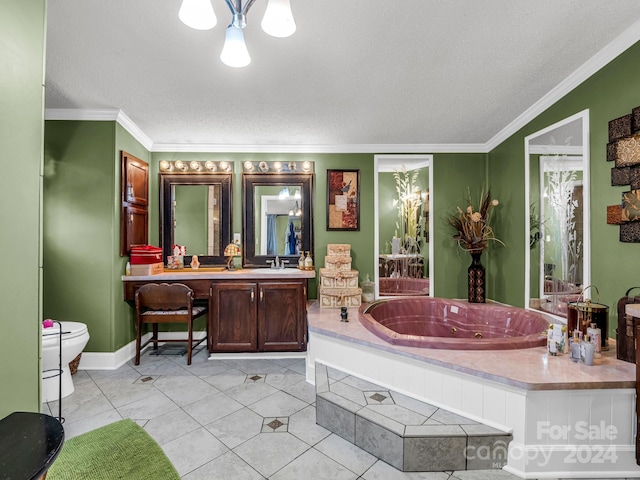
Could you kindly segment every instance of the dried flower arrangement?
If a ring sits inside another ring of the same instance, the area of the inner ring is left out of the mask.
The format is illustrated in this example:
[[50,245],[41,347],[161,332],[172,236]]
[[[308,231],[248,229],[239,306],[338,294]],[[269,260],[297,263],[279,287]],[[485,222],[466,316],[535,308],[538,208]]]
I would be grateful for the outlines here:
[[470,189],[468,189],[467,206],[463,211],[458,205],[455,212],[448,215],[447,222],[455,231],[453,237],[462,249],[471,253],[482,253],[487,246],[489,241],[495,241],[503,245],[505,244],[496,237],[490,223],[492,211],[500,202],[496,199],[492,199],[490,189],[484,195],[484,190],[480,193],[479,208],[475,208],[473,203]]

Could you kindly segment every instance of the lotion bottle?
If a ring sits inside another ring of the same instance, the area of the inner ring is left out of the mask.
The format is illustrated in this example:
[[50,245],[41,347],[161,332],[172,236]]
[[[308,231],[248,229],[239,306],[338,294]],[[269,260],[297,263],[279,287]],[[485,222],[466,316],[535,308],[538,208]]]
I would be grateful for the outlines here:
[[572,340],[570,352],[570,356],[571,360],[575,362],[579,362],[580,358],[580,341],[578,335],[578,331],[574,329]]
[[589,335],[585,335],[585,338],[582,344],[581,353],[582,351],[582,359],[585,364],[590,366],[593,365],[594,361],[595,346],[592,342],[592,340]]

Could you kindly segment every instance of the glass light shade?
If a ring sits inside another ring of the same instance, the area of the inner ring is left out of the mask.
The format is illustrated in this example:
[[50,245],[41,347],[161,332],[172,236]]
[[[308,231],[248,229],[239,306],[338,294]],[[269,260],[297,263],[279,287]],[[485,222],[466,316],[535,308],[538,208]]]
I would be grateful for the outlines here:
[[201,30],[205,30],[212,29],[217,23],[217,19],[210,0],[183,0],[179,12],[179,18],[184,24],[194,29]]
[[291,11],[290,0],[269,0],[264,16],[261,23],[262,29],[269,35],[282,38],[291,36],[296,30],[296,25]]
[[221,61],[228,66],[237,68],[246,66],[250,63],[251,59],[247,50],[242,29],[234,26],[228,26],[226,33],[225,42],[220,57]]

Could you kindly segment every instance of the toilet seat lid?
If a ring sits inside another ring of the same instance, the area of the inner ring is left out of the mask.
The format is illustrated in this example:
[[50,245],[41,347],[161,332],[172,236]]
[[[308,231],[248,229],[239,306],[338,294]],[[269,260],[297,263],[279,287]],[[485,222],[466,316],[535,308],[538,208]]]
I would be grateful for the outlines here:
[[[66,321],[61,321],[60,323],[62,327],[63,337],[65,339],[73,338],[79,336],[86,334],[88,331],[86,324],[78,322]],[[52,337],[59,334],[59,329],[58,324],[54,324],[54,326],[52,327],[42,329],[42,333],[43,337]]]

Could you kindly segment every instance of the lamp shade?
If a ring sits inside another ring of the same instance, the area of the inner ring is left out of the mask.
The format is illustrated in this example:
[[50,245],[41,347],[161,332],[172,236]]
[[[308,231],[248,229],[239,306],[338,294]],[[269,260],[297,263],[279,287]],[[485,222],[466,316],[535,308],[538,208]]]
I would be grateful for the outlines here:
[[290,0],[269,0],[261,25],[263,30],[269,35],[282,38],[291,36],[296,30],[296,25],[291,11]]
[[224,252],[224,256],[227,257],[227,269],[232,270],[236,268],[232,264],[234,257],[241,255],[241,251],[239,246],[234,243],[230,243],[225,247]]
[[221,61],[228,66],[238,68],[246,66],[250,63],[251,59],[246,46],[242,29],[231,25],[227,28],[224,46],[220,56]]
[[210,0],[183,0],[179,12],[179,18],[184,24],[194,29],[201,30],[208,30],[213,28],[217,23],[217,19]]

